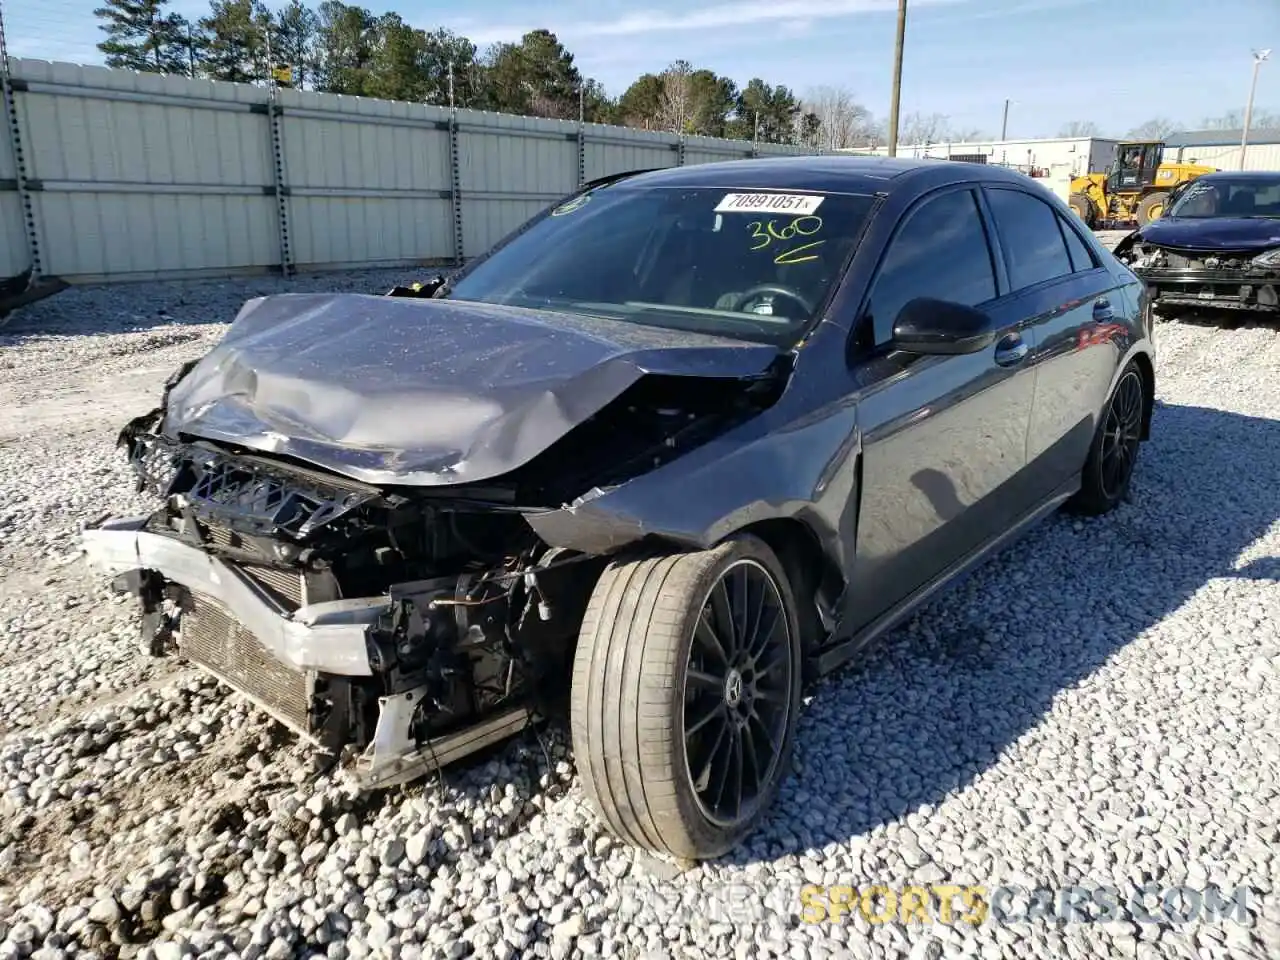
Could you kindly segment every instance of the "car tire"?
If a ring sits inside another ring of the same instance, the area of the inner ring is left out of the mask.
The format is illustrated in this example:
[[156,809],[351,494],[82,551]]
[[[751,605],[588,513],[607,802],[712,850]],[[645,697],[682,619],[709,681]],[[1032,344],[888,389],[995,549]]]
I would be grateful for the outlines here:
[[1169,196],[1167,192],[1159,191],[1148,195],[1142,199],[1137,208],[1136,217],[1138,226],[1144,226],[1161,216],[1166,205]]
[[1097,221],[1097,215],[1093,201],[1085,194],[1076,193],[1069,196],[1069,205],[1086,226],[1093,229]]
[[1144,414],[1146,386],[1143,371],[1131,360],[1124,369],[1103,411],[1082,472],[1081,487],[1068,504],[1072,512],[1089,516],[1097,516],[1110,512],[1127,498],[1141,442],[1141,434]]
[[[768,545],[753,536],[739,535],[705,551],[648,555],[611,561],[595,586],[579,633],[570,696],[571,735],[576,762],[589,801],[612,833],[635,846],[693,861],[718,857],[736,846],[754,827],[771,804],[789,768],[801,690],[801,645],[796,604],[785,571]],[[723,617],[739,622],[729,607],[742,599],[744,647],[751,646],[751,628],[773,623],[778,629],[754,634],[759,651],[753,661],[746,650],[735,653]],[[730,663],[721,662],[707,633],[714,634]],[[736,786],[738,804],[729,804]]]

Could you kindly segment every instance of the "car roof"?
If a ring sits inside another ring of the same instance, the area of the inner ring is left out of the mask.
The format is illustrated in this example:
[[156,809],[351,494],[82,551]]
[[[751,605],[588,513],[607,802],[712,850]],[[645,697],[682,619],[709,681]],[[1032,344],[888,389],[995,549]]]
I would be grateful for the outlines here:
[[722,161],[648,171],[626,178],[627,183],[646,186],[793,189],[818,192],[867,194],[885,194],[906,188],[941,185],[950,182],[981,180],[992,182],[1023,182],[1030,179],[1019,172],[995,166],[939,159],[875,157],[840,155],[790,156]]
[[1203,181],[1216,181],[1229,180],[1233,182],[1245,182],[1272,183],[1280,181],[1280,171],[1219,171],[1202,175],[1189,182],[1193,183]]

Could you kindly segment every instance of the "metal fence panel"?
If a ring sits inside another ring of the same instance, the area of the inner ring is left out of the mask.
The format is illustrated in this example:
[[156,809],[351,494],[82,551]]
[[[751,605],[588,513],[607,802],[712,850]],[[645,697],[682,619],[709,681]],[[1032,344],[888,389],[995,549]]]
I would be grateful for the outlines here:
[[632,170],[663,168],[676,165],[678,161],[678,138],[671,134],[599,125],[587,125],[586,130],[585,179],[590,180]]
[[15,74],[27,88],[18,95],[18,111],[28,159],[28,176],[40,185],[32,195],[45,273],[81,279],[219,272],[256,267],[271,262],[272,202],[262,189],[270,180],[271,163],[265,116],[253,109],[265,102],[267,92],[237,85],[36,61],[15,61]]
[[0,279],[16,276],[28,268],[30,260],[24,228],[20,201],[16,189],[5,189],[0,184]]
[[449,219],[450,161],[446,111],[435,107],[310,92],[282,90],[278,93],[282,114],[283,174],[287,192],[292,261],[301,268],[448,259],[454,255]]
[[[14,60],[12,66],[43,272],[73,281],[193,275],[451,260],[474,257],[583,181],[625,171],[734,159],[753,155],[752,144],[623,128],[335,95],[257,87],[42,61]],[[19,272],[30,262],[13,158],[0,150],[0,271]],[[762,144],[760,155],[800,153],[798,148]]]
[[0,148],[0,280],[18,275],[28,268],[30,259],[28,250],[21,206],[16,183],[17,171],[7,130],[7,124],[0,123],[0,129],[5,131]]

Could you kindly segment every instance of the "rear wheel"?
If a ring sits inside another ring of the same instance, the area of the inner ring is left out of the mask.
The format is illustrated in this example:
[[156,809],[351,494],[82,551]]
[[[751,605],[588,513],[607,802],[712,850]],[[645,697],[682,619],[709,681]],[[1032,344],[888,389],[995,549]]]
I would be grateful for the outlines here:
[[1168,197],[1168,192],[1160,191],[1148,195],[1141,200],[1136,211],[1136,219],[1139,226],[1144,226],[1154,220],[1160,218],[1163,214]]
[[1076,193],[1071,195],[1069,199],[1069,204],[1072,209],[1087,226],[1092,229],[1096,225],[1097,216],[1095,207],[1091,199],[1085,194]]
[[783,568],[767,545],[752,536],[739,536],[705,551],[615,561],[606,568],[595,588],[580,632],[571,691],[571,726],[575,757],[588,799],[613,833],[636,846],[689,859],[708,859],[729,851],[753,828],[770,805],[789,766],[799,701],[801,665],[796,605]]
[[1145,391],[1142,371],[1132,360],[1124,370],[1102,416],[1082,473],[1082,485],[1070,504],[1075,512],[1087,515],[1101,515],[1114,509],[1127,495],[1140,446],[1145,404]]

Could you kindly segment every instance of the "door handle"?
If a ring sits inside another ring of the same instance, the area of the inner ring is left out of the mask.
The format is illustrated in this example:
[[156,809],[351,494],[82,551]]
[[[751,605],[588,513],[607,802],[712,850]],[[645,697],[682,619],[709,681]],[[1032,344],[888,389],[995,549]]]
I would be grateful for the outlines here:
[[1007,367],[1016,365],[1026,358],[1030,350],[1029,344],[1017,334],[1009,334],[997,344],[994,357],[996,364]]
[[1095,301],[1093,308],[1093,319],[1096,321],[1111,321],[1114,317],[1114,312],[1108,299],[1104,298]]

